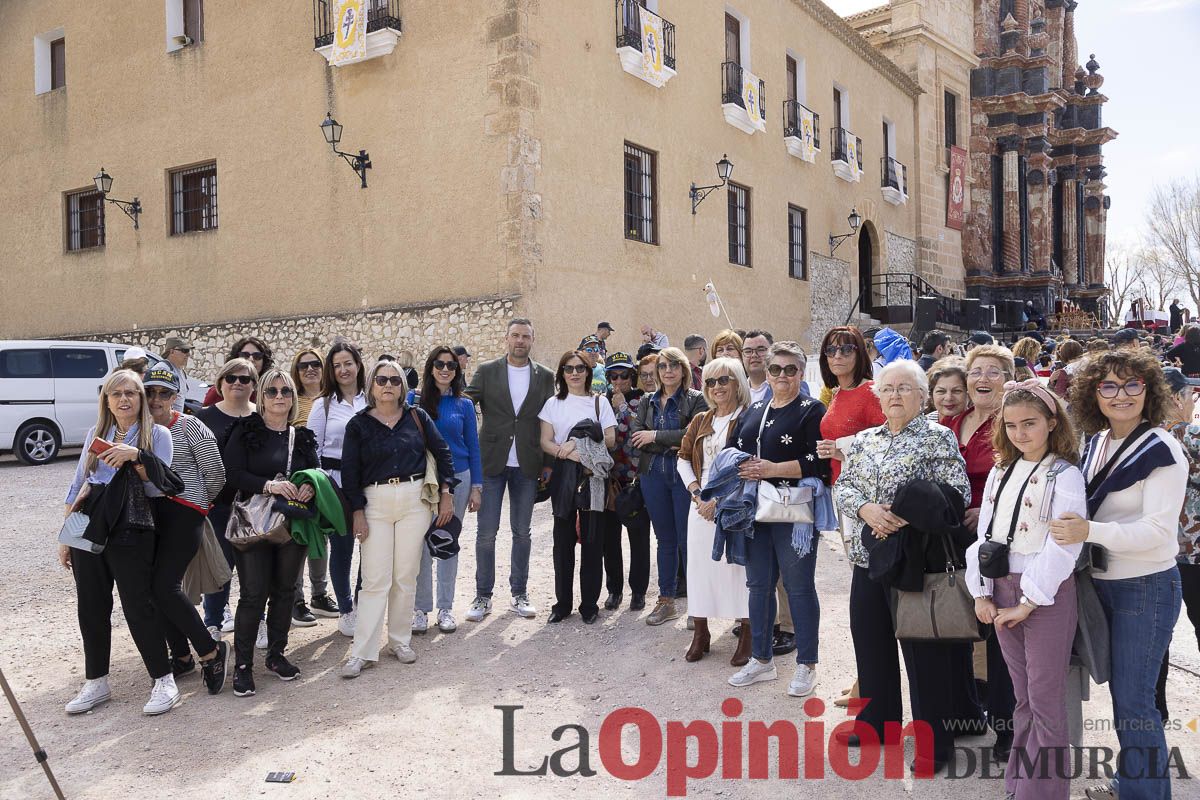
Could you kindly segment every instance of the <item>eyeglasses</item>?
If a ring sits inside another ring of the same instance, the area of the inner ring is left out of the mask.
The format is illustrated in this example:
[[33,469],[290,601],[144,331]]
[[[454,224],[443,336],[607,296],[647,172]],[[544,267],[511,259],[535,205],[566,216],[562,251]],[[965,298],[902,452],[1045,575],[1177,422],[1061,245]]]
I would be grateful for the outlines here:
[[1119,392],[1123,390],[1128,397],[1135,397],[1141,395],[1145,389],[1145,382],[1140,379],[1132,379],[1123,384],[1119,384],[1113,381],[1101,381],[1097,387],[1097,393],[1102,397],[1106,399],[1112,399],[1117,397]]
[[1009,373],[1000,370],[995,368],[984,369],[976,367],[970,370],[967,374],[968,378],[977,379],[982,377],[992,381],[997,380],[1003,377],[1009,377]]
[[575,373],[585,373],[589,371],[590,367],[583,365],[577,365],[567,364],[562,367],[564,375]]
[[849,356],[854,355],[857,351],[857,345],[853,343],[847,343],[839,345],[829,345],[824,348],[824,353],[827,358],[832,358],[840,354],[842,356]]
[[610,380],[630,380],[633,374],[628,371],[624,370],[612,370],[607,373]]
[[743,351],[744,354],[762,355],[766,355],[769,349],[768,347],[758,347],[754,348],[745,348]]
[[132,390],[119,390],[108,393],[108,397],[112,399],[126,400],[138,398],[141,394],[139,392]]
[[170,399],[177,393],[165,388],[146,388],[146,394],[147,398],[152,400],[163,399]]
[[715,351],[718,356],[739,357],[740,353],[739,349],[733,345],[721,345]]
[[227,384],[232,385],[239,383],[243,385],[250,385],[254,383],[254,377],[247,375],[240,375],[228,374],[224,376],[224,380]]
[[723,387],[729,384],[733,379],[730,375],[723,375],[722,376],[714,377],[705,379],[704,384],[707,388],[711,388],[717,385],[719,385]]
[[639,371],[639,378],[644,381],[649,381],[655,379],[656,376],[654,371]]
[[782,366],[777,364],[773,364],[767,367],[768,374],[773,377],[777,377],[782,374],[790,378],[795,377],[799,371],[798,365],[790,365]]
[[916,391],[915,387],[907,384],[902,384],[898,386],[883,386],[878,389],[878,393],[880,397],[885,397],[895,395],[907,396]]
[[276,387],[272,386],[263,390],[264,395],[268,398],[273,398],[280,397],[286,399],[291,399],[295,394],[291,388],[286,386],[282,387]]
[[297,366],[299,371],[318,371],[321,369],[322,365],[320,361],[307,361],[303,362],[299,362]]
[[665,371],[672,370],[677,368],[681,368],[682,365],[674,362],[661,362],[656,365],[657,370],[661,371]]
[[374,381],[377,386],[384,387],[389,385],[399,387],[405,383],[405,377],[393,375],[394,376],[376,375]]
[[260,352],[254,352],[244,351],[237,354],[237,357],[245,359],[260,361],[264,360],[264,354]]
[[434,370],[444,371],[451,370],[457,370],[458,366],[458,362],[455,360],[448,361],[438,360],[432,364]]

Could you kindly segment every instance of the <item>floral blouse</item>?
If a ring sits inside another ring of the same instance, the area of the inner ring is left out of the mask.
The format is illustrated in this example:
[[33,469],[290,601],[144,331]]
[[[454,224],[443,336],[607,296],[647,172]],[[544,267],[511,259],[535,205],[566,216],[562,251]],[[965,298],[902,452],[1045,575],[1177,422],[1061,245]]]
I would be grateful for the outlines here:
[[1180,441],[1188,460],[1189,472],[1184,503],[1180,513],[1179,529],[1178,533],[1179,547],[1178,562],[1190,564],[1200,564],[1200,425],[1181,423],[1177,423],[1168,429]]
[[886,424],[859,432],[846,455],[839,478],[833,489],[835,501],[839,510],[850,523],[848,530],[851,563],[864,568],[868,562],[867,553],[861,541],[863,522],[858,516],[859,509],[866,503],[890,504],[898,487],[914,479],[922,479],[951,486],[961,494],[965,504],[970,502],[971,492],[964,462],[954,433],[942,425],[930,423],[923,414],[919,414],[898,433],[893,435]]

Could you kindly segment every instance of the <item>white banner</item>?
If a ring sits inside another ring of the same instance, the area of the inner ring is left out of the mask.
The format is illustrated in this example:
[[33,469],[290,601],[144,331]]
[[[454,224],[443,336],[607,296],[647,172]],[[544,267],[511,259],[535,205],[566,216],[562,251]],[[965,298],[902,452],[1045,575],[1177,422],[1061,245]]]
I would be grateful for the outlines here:
[[664,47],[662,19],[639,5],[641,34],[642,66],[642,78],[656,87],[664,86],[666,79],[664,72]]
[[811,163],[815,161],[817,149],[815,145],[816,137],[815,121],[813,112],[797,102],[799,121],[800,136],[802,147],[800,159]]
[[762,113],[760,90],[760,79],[750,71],[742,69],[742,92],[743,104],[752,124],[755,128],[764,132],[766,128]]
[[335,0],[333,6],[334,44],[328,63],[337,66],[362,60],[366,54],[366,32],[367,22],[363,0]]

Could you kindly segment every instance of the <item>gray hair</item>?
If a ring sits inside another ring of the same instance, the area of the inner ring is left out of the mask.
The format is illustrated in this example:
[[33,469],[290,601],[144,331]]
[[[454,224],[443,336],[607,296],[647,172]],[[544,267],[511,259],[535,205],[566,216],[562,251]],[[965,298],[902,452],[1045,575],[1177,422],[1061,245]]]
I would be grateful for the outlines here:
[[[728,357],[718,357],[707,362],[703,368],[702,375],[702,381],[724,374],[730,375],[734,380],[736,386],[735,399],[737,406],[745,406],[749,405],[751,398],[749,383],[741,360]],[[711,409],[717,407],[710,395],[712,390],[702,384],[703,394]]]
[[800,363],[800,367],[802,374],[807,366],[807,356],[801,345],[794,341],[788,340],[782,340],[772,344],[768,353],[768,361],[778,355],[786,355],[796,358]]
[[926,372],[922,370],[917,362],[907,359],[899,359],[884,366],[874,379],[873,391],[878,397],[880,384],[888,377],[894,374],[900,373],[900,377],[907,378],[922,395],[922,408],[927,404],[929,397],[929,384]]

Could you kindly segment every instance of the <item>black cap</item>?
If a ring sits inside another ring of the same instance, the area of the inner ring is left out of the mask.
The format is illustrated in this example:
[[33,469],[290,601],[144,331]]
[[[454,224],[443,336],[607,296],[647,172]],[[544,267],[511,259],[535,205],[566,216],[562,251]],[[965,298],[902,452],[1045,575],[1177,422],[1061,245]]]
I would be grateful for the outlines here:
[[1164,377],[1172,393],[1178,393],[1184,391],[1186,388],[1200,386],[1200,379],[1186,377],[1183,372],[1176,367],[1164,367],[1163,370]]
[[1138,341],[1139,337],[1137,331],[1131,328],[1122,328],[1115,333],[1112,338],[1114,343],[1123,344]]
[[989,334],[982,331],[976,331],[968,337],[967,342],[977,345],[989,345],[994,344],[994,338]]
[[601,328],[609,330],[611,332],[615,332],[615,330],[609,322],[605,321],[602,321],[597,324],[597,329],[601,329]]
[[461,532],[461,521],[457,516],[453,516],[445,525],[439,526],[436,521],[431,524],[424,537],[427,548],[432,557],[444,560],[452,557],[460,552],[459,539]]
[[451,348],[453,353],[457,356],[463,356],[470,357],[471,355],[465,346],[459,345]]

